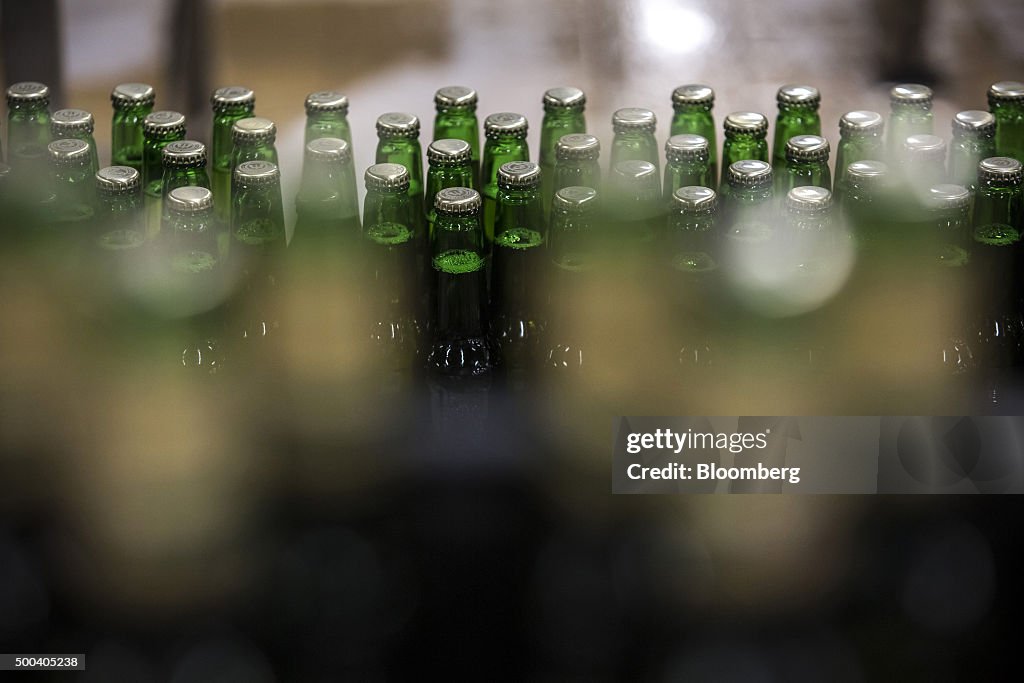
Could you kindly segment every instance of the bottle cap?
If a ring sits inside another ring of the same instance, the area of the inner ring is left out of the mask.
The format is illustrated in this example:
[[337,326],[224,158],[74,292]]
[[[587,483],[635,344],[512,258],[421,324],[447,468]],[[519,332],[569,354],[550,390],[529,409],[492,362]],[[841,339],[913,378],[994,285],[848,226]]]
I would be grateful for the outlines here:
[[707,161],[709,157],[709,143],[703,136],[692,134],[679,134],[669,138],[665,146],[666,158],[671,162],[678,162],[695,160],[700,161]]
[[184,115],[178,112],[165,110],[150,113],[146,116],[143,123],[144,135],[184,134],[186,129],[186,120]]
[[728,115],[724,121],[724,128],[727,133],[745,133],[761,137],[767,134],[768,126],[767,118],[762,114],[754,112],[735,112]]
[[91,113],[80,109],[61,109],[51,114],[50,132],[53,138],[57,139],[86,134],[92,134],[94,130],[94,119]]
[[181,140],[168,143],[162,150],[162,163],[165,167],[178,168],[190,168],[205,167],[207,160],[206,148],[203,143],[192,140]]
[[919,84],[900,84],[891,88],[890,93],[890,101],[892,105],[897,106],[905,105],[908,106],[917,106],[925,108],[931,108],[933,93],[929,87]]
[[420,131],[420,123],[417,117],[410,114],[398,112],[391,112],[380,115],[376,122],[376,130],[379,138],[418,138]]
[[346,140],[338,138],[326,137],[314,139],[305,146],[305,159],[314,161],[347,163],[351,158],[351,148]]
[[1013,184],[1017,184],[1021,182],[1022,172],[1022,163],[1016,159],[1008,157],[991,157],[983,160],[979,163],[978,170],[978,176],[979,180],[989,180]]
[[118,85],[112,90],[110,98],[112,104],[115,108],[122,109],[138,106],[151,106],[155,101],[155,91],[153,87],[147,84],[139,83],[124,83]]
[[48,150],[51,161],[60,166],[74,166],[87,165],[91,161],[89,145],[85,141],[75,138],[64,139],[56,140],[48,144]]
[[839,124],[841,136],[856,136],[879,135],[884,131],[884,120],[881,114],[871,111],[860,110],[848,112],[841,117]]
[[213,194],[208,188],[195,186],[184,186],[173,189],[169,192],[166,200],[167,208],[170,213],[181,215],[188,215],[207,212],[213,208]]
[[988,112],[979,110],[967,110],[956,113],[952,123],[953,135],[968,135],[972,134],[984,136],[994,134],[996,125],[995,116]]
[[830,210],[832,203],[832,194],[828,189],[815,186],[802,186],[791,189],[788,193],[786,199],[786,208],[790,213],[803,214],[823,214]]
[[439,108],[448,107],[475,107],[478,101],[478,97],[477,93],[474,89],[463,86],[446,86],[437,90],[434,97],[435,106]]
[[612,124],[614,133],[634,132],[648,132],[653,133],[656,128],[656,117],[654,113],[648,109],[638,108],[623,108],[614,112],[612,119]]
[[410,177],[407,168],[401,164],[387,163],[371,165],[366,171],[364,177],[367,190],[380,191],[394,193],[404,192],[408,190],[410,185]]
[[254,92],[250,89],[243,86],[231,86],[216,89],[211,96],[211,103],[212,107],[215,112],[220,112],[237,107],[244,107],[251,108],[255,102]]
[[556,160],[598,160],[600,153],[600,140],[595,136],[584,133],[575,133],[561,136],[556,143]]
[[788,84],[780,87],[777,93],[777,103],[782,104],[812,106],[817,107],[820,103],[820,93],[817,88],[812,86]]
[[541,172],[539,167],[536,163],[527,161],[513,161],[501,165],[498,170],[498,187],[504,189],[524,189],[535,188],[540,184]]
[[944,163],[946,152],[946,142],[939,136],[922,134],[909,136],[904,140],[903,149],[907,155],[907,160],[926,162]]
[[467,187],[451,187],[440,190],[437,194],[435,200],[435,208],[438,212],[450,215],[466,215],[478,212],[481,205],[481,197],[477,191]]
[[678,189],[673,193],[672,198],[674,205],[679,211],[691,214],[703,214],[710,213],[716,210],[718,203],[718,197],[716,192],[710,188],[699,186],[685,186]]
[[12,85],[6,90],[6,97],[9,105],[17,103],[29,103],[48,104],[50,95],[49,88],[44,84],[36,82],[20,82]]
[[427,158],[429,163],[446,166],[453,166],[468,163],[471,159],[471,148],[468,142],[460,139],[440,139],[433,142],[427,148]]
[[760,188],[771,185],[772,179],[772,168],[768,163],[758,160],[741,160],[730,165],[728,169],[728,182],[731,187],[733,185],[746,188]]
[[238,183],[246,185],[260,187],[280,182],[280,173],[277,165],[271,162],[259,160],[242,162],[236,166],[234,173],[234,178]]
[[967,188],[954,184],[939,184],[928,189],[925,201],[927,207],[936,210],[964,209],[970,205],[971,193]]
[[1001,81],[990,86],[988,93],[988,98],[990,103],[999,102],[1017,102],[1024,101],[1024,83],[1013,81]]
[[575,87],[565,86],[548,89],[544,94],[543,99],[543,105],[547,108],[566,108],[582,110],[586,103],[586,94],[580,89]]
[[588,213],[596,207],[597,193],[593,188],[578,186],[570,186],[557,191],[553,200],[553,209],[569,214],[580,215]]
[[848,164],[846,171],[846,177],[854,181],[879,182],[888,176],[888,166],[884,162],[873,160],[863,160]]
[[697,84],[688,84],[677,87],[672,94],[672,105],[713,105],[715,98],[715,93],[713,89],[707,85]]
[[526,137],[528,129],[528,122],[525,116],[516,113],[502,112],[487,116],[484,123],[484,131],[487,138],[493,139],[503,137],[513,137],[521,140]]
[[349,102],[347,96],[341,93],[334,91],[319,91],[308,94],[305,100],[305,108],[307,115],[312,113],[321,112],[328,112],[339,111],[347,114],[349,107]]
[[247,117],[235,121],[232,126],[232,139],[235,145],[252,146],[266,144],[273,144],[276,138],[276,125],[269,119],[261,117]]
[[109,166],[99,170],[96,175],[96,187],[99,192],[109,195],[124,195],[135,194],[141,189],[141,175],[138,170],[127,166]]
[[787,160],[798,161],[820,161],[829,159],[830,145],[826,138],[815,135],[798,135],[792,137],[787,141],[785,150]]

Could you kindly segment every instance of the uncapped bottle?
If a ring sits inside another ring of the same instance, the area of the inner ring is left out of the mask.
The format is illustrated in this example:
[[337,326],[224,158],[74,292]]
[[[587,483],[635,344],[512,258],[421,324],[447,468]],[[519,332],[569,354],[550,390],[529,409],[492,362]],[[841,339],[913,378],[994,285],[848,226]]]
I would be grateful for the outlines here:
[[946,143],[940,136],[915,134],[909,136],[904,140],[901,158],[902,181],[905,187],[919,196],[924,195],[930,186],[946,182]]
[[362,239],[354,165],[349,144],[342,138],[325,137],[315,139],[306,144],[304,157],[302,182],[296,200],[297,219],[289,248],[306,246],[311,249],[327,249],[333,254],[351,257],[358,248]]
[[672,202],[675,191],[685,186],[710,187],[715,180],[710,162],[710,152],[708,139],[696,134],[673,134],[665,144],[666,162],[663,187],[663,196],[667,202]]
[[30,173],[38,173],[45,169],[47,154],[47,146],[51,140],[49,127],[50,119],[49,105],[50,101],[49,87],[41,83],[31,82],[19,82],[7,88],[6,95],[8,108],[7,139],[7,163],[16,171],[23,167]]
[[173,111],[158,111],[148,114],[144,120],[144,142],[142,179],[146,214],[147,238],[153,237],[159,232],[162,215],[161,205],[163,176],[163,150],[169,143],[185,139],[186,121],[184,115]]
[[734,112],[726,117],[723,124],[725,133],[724,137],[722,157],[722,177],[720,183],[723,187],[727,184],[729,167],[734,163],[745,160],[758,160],[767,162],[769,158],[768,144],[766,138],[768,127],[768,121],[764,115],[754,112]]
[[214,116],[211,143],[211,174],[216,218],[225,225],[229,223],[232,206],[231,198],[233,141],[232,130],[234,123],[241,119],[253,116],[256,97],[251,89],[241,86],[230,86],[216,89],[211,96],[211,104]]
[[917,84],[900,84],[890,89],[890,103],[891,109],[887,132],[888,140],[887,144],[889,153],[892,158],[899,159],[906,138],[912,135],[929,135],[933,134],[932,90],[926,86]]
[[541,128],[540,148],[538,161],[541,173],[542,202],[547,215],[555,189],[553,172],[557,163],[557,154],[556,147],[559,140],[566,135],[586,133],[585,107],[586,103],[585,93],[579,87],[555,87],[546,91],[542,99],[544,112]]
[[656,124],[656,116],[651,110],[640,108],[622,108],[613,113],[612,124],[614,135],[610,155],[610,168],[614,168],[620,162],[630,160],[642,160],[653,164],[657,170],[660,166],[660,152],[655,138]]
[[618,163],[612,168],[609,186],[607,208],[611,225],[607,237],[611,240],[626,245],[653,247],[664,223],[664,206],[661,200],[661,184],[657,167],[653,164],[644,160],[630,159]]
[[960,111],[953,117],[952,128],[953,137],[949,147],[948,174],[951,181],[956,184],[961,185],[973,191],[976,185],[978,165],[982,159],[997,156],[995,140],[996,126],[995,116],[988,112],[975,110]]
[[123,83],[113,89],[110,96],[113,112],[111,134],[111,160],[114,165],[129,166],[141,172],[143,168],[143,144],[144,140],[143,123],[146,116],[151,113],[155,102],[155,92],[152,86],[140,83]]
[[885,156],[883,136],[884,130],[884,120],[880,113],[863,110],[847,112],[839,121],[840,139],[836,152],[835,161],[834,195],[833,200],[836,205],[841,204],[841,196],[844,189],[845,172],[849,164],[864,160],[881,159]]
[[793,188],[803,186],[815,186],[831,190],[832,185],[831,174],[828,166],[830,147],[827,139],[818,135],[801,135],[790,137],[786,144],[786,163],[779,173],[778,183],[780,195],[787,193]]
[[347,96],[339,92],[327,90],[310,93],[305,100],[306,122],[304,132],[304,145],[308,145],[312,141],[319,138],[339,138],[345,140],[351,150],[352,143],[350,126],[347,118],[349,103]]
[[[95,179],[91,169],[90,152],[87,142],[76,139],[61,139],[49,143],[48,150],[53,172],[55,199],[53,206],[52,221],[58,226],[69,226],[73,224],[83,224],[92,219],[95,209]],[[69,239],[76,241],[85,238],[83,233],[68,234]]]
[[207,154],[205,144],[192,140],[178,140],[168,143],[163,149],[162,155],[163,175],[161,185],[161,231],[170,228],[170,214],[165,202],[170,192],[178,187],[191,186],[203,187],[212,191],[210,178],[207,169]]
[[50,125],[51,136],[52,140],[71,138],[83,140],[89,145],[90,150],[91,170],[95,174],[99,169],[98,153],[93,133],[94,129],[94,119],[91,113],[80,109],[63,109],[52,113]]
[[476,377],[490,373],[498,363],[497,351],[488,335],[487,302],[486,247],[480,222],[481,200],[479,192],[469,188],[452,187],[441,190],[436,198],[437,221],[432,239],[432,266],[435,279],[432,289],[432,343],[427,358],[428,372],[441,376]]
[[775,127],[772,163],[776,173],[780,173],[787,159],[787,145],[790,138],[800,135],[821,135],[821,124],[818,112],[821,98],[818,89],[812,86],[800,85],[784,85],[777,92],[778,114]]
[[[433,141],[452,139],[465,141],[470,147],[472,178],[472,183],[464,186],[477,188],[480,175],[480,141],[479,126],[476,114],[478,96],[474,89],[462,86],[447,86],[436,90],[434,98],[436,112],[433,130]],[[429,196],[425,204],[427,210],[432,211]]]
[[517,113],[503,112],[489,115],[484,121],[484,131],[486,140],[483,152],[481,172],[482,218],[487,253],[490,253],[494,235],[494,221],[498,187],[498,170],[501,165],[513,161],[529,161],[529,153],[526,137],[528,130],[527,118]]
[[996,153],[1001,156],[1012,157],[1024,162],[1024,83],[1013,81],[1002,81],[994,84],[989,88],[988,95],[989,110],[996,117]]
[[377,164],[389,163],[403,166],[407,169],[409,185],[407,189],[410,199],[410,206],[414,213],[409,228],[414,231],[414,239],[421,259],[426,259],[426,224],[423,204],[424,184],[422,152],[419,140],[420,128],[419,119],[414,115],[396,112],[382,114],[377,120],[376,125],[378,140],[375,160]]
[[460,139],[439,139],[430,144],[427,151],[428,167],[425,198],[424,204],[427,212],[426,217],[429,235],[433,234],[436,217],[435,199],[439,191],[448,187],[467,187],[472,188],[475,184],[472,166],[472,152],[469,143]]
[[556,162],[553,171],[552,193],[564,188],[574,186],[590,187],[596,189],[601,188],[601,173],[599,164],[600,150],[600,142],[597,137],[586,133],[575,133],[563,136],[558,140],[556,148]]
[[712,113],[715,97],[714,91],[711,87],[700,84],[688,84],[676,88],[672,95],[672,103],[674,112],[670,128],[670,136],[685,134],[699,135],[707,141],[712,182],[717,182],[718,174],[717,139],[715,125]]

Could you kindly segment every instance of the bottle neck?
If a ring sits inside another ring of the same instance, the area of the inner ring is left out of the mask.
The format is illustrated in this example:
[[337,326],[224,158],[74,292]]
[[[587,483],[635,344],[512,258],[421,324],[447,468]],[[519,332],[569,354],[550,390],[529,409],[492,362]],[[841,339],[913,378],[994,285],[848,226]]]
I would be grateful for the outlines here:
[[[495,246],[515,248],[525,248],[543,241],[544,230],[543,209],[540,194],[538,188],[522,189],[511,189],[499,188],[495,222]],[[503,234],[510,231],[519,231],[507,235]]]

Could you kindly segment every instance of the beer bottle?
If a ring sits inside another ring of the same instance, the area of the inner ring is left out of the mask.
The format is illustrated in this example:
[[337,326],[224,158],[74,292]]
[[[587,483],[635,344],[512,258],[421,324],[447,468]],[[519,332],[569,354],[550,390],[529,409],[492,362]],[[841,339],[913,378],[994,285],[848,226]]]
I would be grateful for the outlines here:
[[110,98],[113,107],[111,160],[114,165],[133,167],[141,173],[143,169],[143,122],[146,116],[152,112],[155,100],[155,92],[152,86],[140,83],[125,83],[117,86],[112,90]]
[[351,150],[352,143],[350,126],[347,117],[349,106],[348,98],[344,94],[334,91],[317,91],[309,94],[305,100],[306,122],[304,132],[304,145],[308,145],[314,140],[320,138],[339,138],[345,140]]
[[734,112],[726,117],[724,123],[724,137],[722,159],[722,177],[719,182],[723,186],[727,185],[729,174],[728,168],[734,163],[745,160],[758,160],[767,162],[769,158],[768,146],[766,139],[768,124],[766,117],[760,113],[750,112]]
[[599,163],[600,143],[597,137],[584,133],[563,135],[557,142],[553,182],[551,188],[553,193],[570,186],[582,186],[598,189],[601,184],[601,173]]
[[664,207],[661,201],[661,184],[656,166],[650,162],[635,159],[618,162],[612,169],[610,181],[608,210],[612,228],[607,237],[614,241],[646,247],[654,246],[656,236],[661,233],[664,222]]
[[1003,392],[1008,376],[1022,365],[1022,344],[1024,340],[1024,323],[1021,318],[1019,288],[1010,284],[1020,282],[1020,219],[1022,208],[1022,163],[1010,157],[990,157],[979,163],[973,219],[972,267],[977,298],[973,309],[979,313],[975,329],[979,347],[975,350],[985,371],[986,409],[997,410],[1004,404]]
[[784,195],[795,187],[806,186],[821,187],[830,190],[832,186],[831,175],[828,164],[830,147],[826,138],[816,135],[795,135],[786,142],[786,163],[779,174],[778,189],[780,195]]
[[207,160],[206,147],[202,143],[191,140],[179,140],[168,143],[163,149],[162,156],[163,173],[161,187],[161,233],[165,228],[169,230],[171,218],[169,211],[164,203],[170,192],[178,187],[191,186],[203,187],[212,191],[210,179],[206,168]]
[[994,84],[989,88],[988,95],[989,110],[996,117],[996,153],[1001,156],[1011,157],[1024,162],[1024,83],[1012,81],[1002,81]]
[[17,173],[24,166],[28,175],[42,173],[45,168],[47,156],[47,146],[51,140],[49,127],[50,121],[50,114],[49,110],[50,96],[49,88],[44,84],[33,82],[19,82],[7,88],[8,121],[7,130],[8,141],[7,162]]
[[710,152],[708,139],[696,134],[674,134],[666,143],[665,149],[666,155],[663,194],[667,202],[672,202],[675,191],[682,187],[691,186],[709,188],[713,182],[713,172],[710,162]]
[[91,170],[94,175],[99,169],[98,153],[96,143],[93,135],[94,121],[92,114],[86,111],[78,109],[63,109],[52,113],[50,125],[51,138],[54,140],[70,138],[83,140],[88,144],[90,149]]
[[841,195],[844,190],[846,169],[850,163],[866,160],[879,159],[884,157],[883,133],[884,129],[884,118],[877,112],[859,110],[848,112],[842,116],[839,123],[840,140],[836,151],[833,202],[836,206],[841,204]]
[[884,252],[884,244],[890,236],[887,228],[891,221],[889,195],[890,182],[888,165],[883,162],[874,160],[863,160],[847,165],[840,208],[843,218],[854,234],[860,249],[868,254]]
[[[100,169],[95,176],[97,202],[95,243],[103,255],[101,259],[106,262],[127,260],[145,241],[145,229],[143,209],[141,175],[138,170],[127,166],[111,166]],[[119,270],[118,264],[111,263],[112,268],[102,270]]]
[[934,135],[914,134],[904,139],[901,160],[902,181],[906,188],[910,190],[919,198],[924,195],[930,186],[946,182],[946,143],[942,138]]
[[737,259],[732,265],[734,275],[743,276],[743,265],[738,257],[749,258],[751,254],[767,251],[773,242],[776,219],[773,188],[773,172],[770,164],[760,160],[742,160],[729,165],[726,185],[722,189],[722,213],[723,238],[731,245],[730,250]]
[[557,145],[559,140],[566,135],[586,133],[585,109],[586,97],[584,91],[574,87],[556,87],[546,91],[542,99],[544,111],[541,130],[539,165],[541,173],[541,194],[545,215],[549,211],[553,194],[557,189],[554,184],[554,170],[557,164]]
[[991,113],[977,110],[969,110],[956,113],[952,123],[953,138],[949,148],[948,173],[952,182],[967,188],[973,192],[976,186],[978,164],[983,159],[996,156],[995,136],[996,132],[996,119]]
[[893,87],[890,91],[890,101],[891,111],[887,131],[888,141],[887,146],[890,157],[897,159],[902,152],[906,138],[912,135],[931,135],[933,131],[932,90],[926,86],[917,84],[901,84]]
[[497,352],[488,336],[487,311],[486,248],[480,221],[481,198],[478,192],[470,188],[453,187],[439,190],[435,202],[437,220],[432,240],[432,263],[435,282],[432,288],[432,343],[427,359],[427,368],[430,373],[444,377],[478,377],[489,373],[498,363]]
[[404,113],[386,113],[377,118],[376,126],[378,141],[375,160],[377,164],[389,163],[404,166],[407,171],[409,184],[407,189],[410,199],[410,207],[413,212],[409,229],[413,231],[414,243],[421,259],[427,259],[426,225],[423,201],[424,189],[421,146],[419,142],[420,122],[416,116]]
[[183,140],[186,132],[186,120],[182,114],[172,111],[157,111],[147,115],[144,120],[144,137],[142,177],[146,218],[147,239],[155,236],[159,232],[162,215],[161,205],[163,178],[163,150],[170,142]]
[[655,138],[656,118],[652,111],[640,108],[623,108],[613,113],[612,124],[614,134],[610,156],[610,167],[615,168],[620,162],[630,160],[642,160],[654,165],[657,172],[659,165],[659,149]]
[[481,167],[482,221],[485,239],[486,253],[490,253],[494,235],[494,224],[498,185],[498,170],[502,164],[514,161],[529,161],[529,152],[527,143],[528,121],[522,114],[503,112],[489,115],[484,122],[485,143]]
[[232,207],[231,192],[233,173],[232,160],[233,144],[233,135],[232,130],[235,122],[241,119],[253,116],[255,97],[253,91],[243,86],[232,86],[216,89],[211,96],[211,105],[214,113],[211,147],[212,186],[217,220],[226,226],[230,223]]
[[497,204],[491,294],[491,338],[499,350],[512,387],[520,388],[536,359],[534,355],[542,325],[539,306],[539,280],[545,231],[542,202],[539,189],[541,174],[539,166],[533,162],[519,161],[503,164],[499,169],[499,191]]
[[[477,188],[480,176],[480,145],[479,126],[476,114],[478,96],[475,90],[462,86],[447,86],[437,90],[434,97],[436,112],[433,131],[433,141],[452,139],[465,141],[470,146],[472,177],[472,184],[463,184],[463,186]],[[425,205],[428,212],[434,211],[428,196]]]
[[273,121],[262,117],[247,117],[234,122],[232,129],[232,137],[233,145],[231,157],[231,168],[234,169],[239,164],[245,161],[258,160],[278,164],[278,154],[275,146],[276,136],[276,126]]
[[[76,139],[61,139],[49,143],[48,149],[53,171],[55,199],[53,206],[52,221],[59,230],[66,231],[74,224],[83,224],[92,219],[95,211],[95,179],[91,169],[91,159],[89,146],[86,142]],[[73,242],[85,238],[84,231],[78,232],[65,233]]]
[[678,87],[672,93],[672,103],[674,112],[670,130],[670,136],[685,134],[699,135],[708,142],[708,162],[711,173],[712,182],[716,182],[718,177],[717,141],[712,111],[715,98],[714,90],[708,86],[699,84],[691,84]]
[[326,249],[331,253],[340,252],[351,256],[361,243],[362,239],[354,166],[349,143],[343,139],[326,137],[315,139],[306,144],[301,185],[296,198],[297,219],[289,248],[305,246],[312,249]]
[[471,147],[467,141],[459,139],[439,139],[430,144],[427,151],[428,167],[425,199],[424,203],[427,208],[426,220],[428,227],[428,236],[433,234],[436,217],[435,199],[438,192],[446,187],[474,187],[475,183],[471,162]]
[[778,114],[775,127],[772,164],[776,173],[780,173],[786,161],[787,153],[787,145],[790,138],[800,135],[821,136],[821,125],[819,113],[820,93],[816,87],[801,85],[784,85],[777,92]]

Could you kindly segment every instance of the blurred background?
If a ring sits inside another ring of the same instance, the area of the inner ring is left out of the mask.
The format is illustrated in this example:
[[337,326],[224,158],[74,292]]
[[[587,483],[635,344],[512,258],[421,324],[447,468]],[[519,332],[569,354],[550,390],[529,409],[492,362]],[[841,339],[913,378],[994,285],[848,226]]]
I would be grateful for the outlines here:
[[[665,310],[640,279],[604,285],[576,307],[573,321],[599,340],[597,370],[520,395],[474,387],[382,391],[357,350],[338,343],[328,301],[345,294],[294,287],[283,295],[297,321],[322,321],[322,333],[294,336],[284,324],[276,363],[253,374],[215,383],[188,381],[154,360],[146,341],[89,326],[89,304],[67,283],[39,283],[7,254],[0,285],[0,652],[86,652],[88,672],[36,676],[39,680],[218,682],[402,680],[434,673],[499,680],[813,681],[1001,679],[1017,668],[1011,634],[1019,612],[1021,508],[1016,497],[610,496],[612,417],[633,414],[928,414],[928,387],[912,358],[899,357],[867,373],[849,367],[828,387],[758,370],[758,353],[711,384],[686,384],[647,358],[650,326]],[[609,144],[613,110],[630,105],[654,110],[665,141],[673,87],[697,81],[716,88],[715,119],[744,108],[775,117],[775,90],[784,83],[807,83],[821,89],[823,134],[836,145],[839,115],[854,108],[888,112],[888,89],[894,82],[919,81],[934,87],[936,132],[948,138],[953,112],[985,108],[988,85],[1024,75],[1024,3],[855,0],[544,0],[128,1],[5,2],[0,7],[4,83],[36,79],[52,86],[54,109],[73,106],[94,112],[102,166],[110,162],[110,89],[127,80],[155,85],[158,106],[187,114],[190,138],[210,142],[209,94],[216,86],[245,85],[256,92],[257,114],[277,121],[284,195],[293,197],[300,177],[305,94],[329,88],[348,94],[357,172],[373,163],[375,117],[388,110],[416,113],[429,131],[436,88],[464,83],[480,93],[479,113],[521,111],[531,122],[529,145],[537,150],[544,89],[572,84],[586,91],[588,129]],[[843,328],[852,345],[887,328],[921,330],[872,307]],[[897,404],[873,401],[876,382],[904,389]]]

